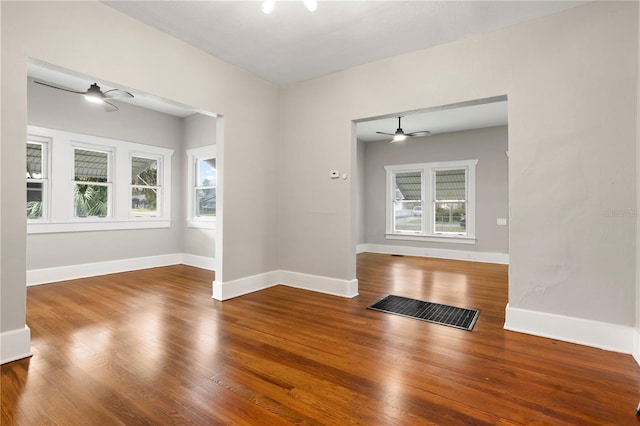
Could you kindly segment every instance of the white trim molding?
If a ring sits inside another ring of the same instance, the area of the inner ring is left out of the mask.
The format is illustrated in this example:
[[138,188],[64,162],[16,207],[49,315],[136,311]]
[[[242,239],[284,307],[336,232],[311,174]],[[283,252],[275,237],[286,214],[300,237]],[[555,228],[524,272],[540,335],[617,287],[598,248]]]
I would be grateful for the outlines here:
[[633,327],[591,320],[511,307],[507,305],[504,329],[577,344],[628,354],[634,354],[634,339],[637,339],[637,331]]
[[[167,148],[35,126],[29,125],[27,129],[29,142],[46,143],[47,158],[43,158],[43,165],[48,172],[45,183],[43,217],[36,219],[27,219],[27,233],[32,234],[110,230],[167,228],[171,226],[171,159],[175,150]],[[75,180],[75,150],[96,151],[106,155],[107,165],[106,182],[95,182],[94,184],[108,188],[108,211],[105,217],[76,217],[74,210],[74,182],[82,184]],[[157,191],[157,203],[156,216],[139,216],[131,211],[132,181],[132,157],[139,157],[155,161],[157,166],[157,181],[154,186],[141,185]]]
[[[210,229],[216,229],[216,225],[217,217],[200,217],[196,216],[196,202],[195,192],[198,187],[197,174],[198,176],[198,162],[202,160],[213,159],[217,159],[217,146],[214,144],[186,150],[187,167],[187,186],[186,190],[187,206],[187,226],[191,228]],[[217,181],[215,185],[211,185],[215,190],[217,187]],[[218,180],[218,174],[215,179]]]
[[358,295],[358,280],[345,280],[322,276],[299,273],[290,271],[277,270],[265,273],[242,278],[227,282],[214,281],[212,297],[216,300],[223,301],[257,291],[278,285],[282,285],[317,292],[348,298],[352,298]]
[[371,253],[429,257],[444,259],[459,260],[499,264],[509,264],[509,253],[481,252],[457,250],[404,246],[377,244],[361,244],[356,247],[356,253],[370,252]]
[[213,281],[213,289],[212,298],[219,301],[223,301],[250,293],[268,288],[279,284],[280,278],[280,271],[272,271],[226,282],[222,282],[217,280]]
[[358,296],[358,280],[345,280],[321,276],[307,274],[289,271],[281,271],[281,284],[291,287],[313,291],[347,298],[352,298]]
[[215,259],[206,257],[179,253],[161,255],[108,261],[48,268],[28,270],[26,276],[27,286],[43,284],[102,275],[146,269],[165,266],[181,264],[198,267],[203,269],[214,270]]
[[182,264],[199,268],[214,271],[215,269],[215,258],[184,253],[183,252],[181,262]]
[[0,364],[3,364],[14,361],[31,356],[30,337],[30,331],[29,327],[25,325],[24,328],[7,331],[0,334]]

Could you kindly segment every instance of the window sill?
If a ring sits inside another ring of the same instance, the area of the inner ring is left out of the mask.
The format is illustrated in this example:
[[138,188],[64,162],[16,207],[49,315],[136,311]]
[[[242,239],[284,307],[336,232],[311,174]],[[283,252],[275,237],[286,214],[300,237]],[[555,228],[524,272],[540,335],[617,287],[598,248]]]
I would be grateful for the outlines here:
[[55,233],[78,232],[102,231],[115,230],[129,230],[146,229],[171,228],[171,221],[164,219],[135,219],[127,221],[121,221],[107,220],[101,221],[89,219],[80,221],[58,223],[46,222],[27,222],[27,234],[40,234]]
[[455,235],[434,235],[412,234],[405,234],[387,233],[384,238],[391,240],[404,240],[409,241],[432,242],[444,243],[463,244],[473,245],[477,243],[474,237]]
[[187,223],[187,227],[189,228],[202,229],[208,229],[215,230],[216,228],[216,221],[214,220],[188,220]]

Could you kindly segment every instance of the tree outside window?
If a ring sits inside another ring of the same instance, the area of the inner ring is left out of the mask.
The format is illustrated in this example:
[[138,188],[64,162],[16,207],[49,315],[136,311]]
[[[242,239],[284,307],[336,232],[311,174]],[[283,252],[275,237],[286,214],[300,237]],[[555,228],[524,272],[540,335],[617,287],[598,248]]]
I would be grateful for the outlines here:
[[80,148],[74,148],[74,189],[73,193],[74,203],[74,217],[107,217],[109,213],[109,196],[110,190],[109,161],[110,153]]

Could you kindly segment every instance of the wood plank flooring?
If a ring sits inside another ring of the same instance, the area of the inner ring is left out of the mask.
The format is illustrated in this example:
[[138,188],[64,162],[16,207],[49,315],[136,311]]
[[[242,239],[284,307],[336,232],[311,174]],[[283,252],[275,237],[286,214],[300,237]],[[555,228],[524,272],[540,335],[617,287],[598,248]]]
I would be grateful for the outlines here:
[[[33,357],[1,366],[2,425],[157,425],[190,424],[275,425],[279,424],[374,425],[467,424],[640,425],[633,411],[640,398],[640,369],[631,356],[502,330],[507,296],[507,267],[499,265],[364,253],[358,256],[359,297],[347,299],[282,286],[278,286],[224,302],[211,300],[212,273],[183,265],[83,279],[28,288],[27,321],[32,333]],[[386,293],[481,310],[480,317],[472,332],[365,309]]]

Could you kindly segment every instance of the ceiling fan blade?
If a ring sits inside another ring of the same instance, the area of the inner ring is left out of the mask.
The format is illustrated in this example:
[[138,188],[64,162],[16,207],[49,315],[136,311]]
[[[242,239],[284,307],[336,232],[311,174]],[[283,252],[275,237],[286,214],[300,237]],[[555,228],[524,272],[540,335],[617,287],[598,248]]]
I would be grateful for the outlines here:
[[396,135],[393,133],[389,133],[377,131],[376,133],[379,134],[391,136],[392,136]]
[[35,83],[49,87],[60,90],[66,91],[72,93],[80,94],[84,94],[87,92],[78,91],[58,86],[53,85],[46,83],[34,80]]
[[106,112],[114,112],[119,110],[119,108],[113,104],[109,102],[105,101],[103,101],[103,106]]
[[134,96],[130,93],[126,91],[119,89],[112,89],[104,92],[103,92],[105,97],[108,98],[133,98]]
[[432,133],[429,131],[419,131],[415,132],[407,133],[404,135],[411,137],[426,136],[430,136]]

